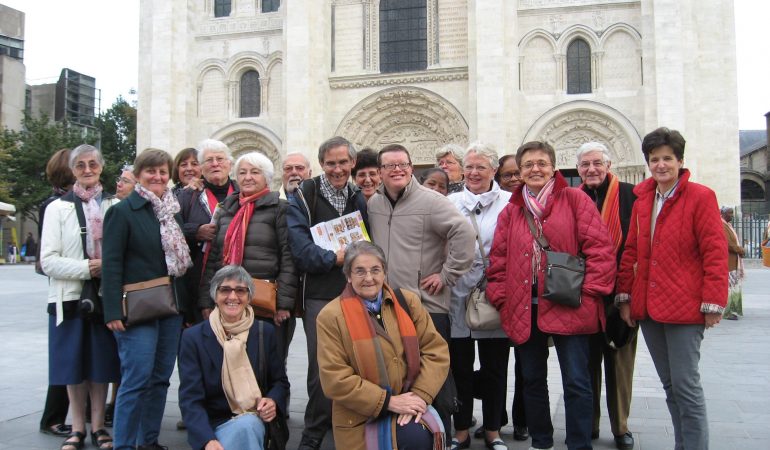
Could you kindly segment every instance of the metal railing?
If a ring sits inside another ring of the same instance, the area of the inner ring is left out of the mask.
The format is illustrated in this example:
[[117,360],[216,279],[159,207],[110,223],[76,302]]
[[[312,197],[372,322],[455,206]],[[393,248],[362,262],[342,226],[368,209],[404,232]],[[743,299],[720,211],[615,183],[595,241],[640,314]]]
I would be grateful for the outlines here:
[[742,242],[742,245],[746,253],[745,258],[762,258],[761,245],[762,241],[768,226],[768,219],[765,218],[759,219],[744,218],[740,220],[734,219],[732,224]]

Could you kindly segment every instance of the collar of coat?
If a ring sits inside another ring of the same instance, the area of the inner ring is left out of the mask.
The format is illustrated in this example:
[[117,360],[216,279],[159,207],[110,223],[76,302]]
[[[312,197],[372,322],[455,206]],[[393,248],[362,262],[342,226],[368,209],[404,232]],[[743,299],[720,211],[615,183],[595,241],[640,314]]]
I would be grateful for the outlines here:
[[[555,180],[552,195],[555,196],[563,190],[569,186],[565,178],[561,175],[560,171],[557,170],[554,175]],[[526,184],[522,183],[513,193],[509,202],[519,207],[524,207],[524,200],[522,194],[522,190],[526,188]]]
[[[634,187],[633,191],[640,201],[648,201],[655,195],[657,188],[657,182],[652,178],[648,178]],[[683,195],[687,188],[690,175],[689,169],[679,169],[679,180],[675,191],[673,194],[666,202],[674,202]]]
[[[278,192],[272,191],[262,197],[256,200],[254,205],[255,209],[265,206],[277,205],[279,202],[279,196]],[[239,191],[236,191],[225,199],[222,205],[225,210],[233,213],[237,212],[240,207],[239,202]]]
[[[395,202],[397,202],[404,198],[408,197],[410,194],[416,190],[423,189],[429,189],[422,186],[420,184],[417,180],[413,174],[411,180],[404,189],[399,195]],[[390,198],[386,192],[384,183],[381,183],[379,187],[377,188],[377,192],[389,199]]]

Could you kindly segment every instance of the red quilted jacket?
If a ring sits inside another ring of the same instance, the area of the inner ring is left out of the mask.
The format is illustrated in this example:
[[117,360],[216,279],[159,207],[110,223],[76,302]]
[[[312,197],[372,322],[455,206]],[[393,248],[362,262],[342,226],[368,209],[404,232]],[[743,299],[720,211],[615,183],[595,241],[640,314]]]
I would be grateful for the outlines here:
[[[559,305],[542,298],[544,270],[546,263],[545,252],[542,253],[541,271],[538,275],[538,328],[544,332],[565,335],[588,334],[600,331],[604,320],[602,297],[611,294],[615,280],[616,262],[608,232],[595,205],[586,194],[578,189],[568,187],[563,177],[557,171],[553,194],[547,202],[543,218],[543,230],[552,250],[574,254],[582,252],[586,259],[586,272],[582,289],[582,304],[578,309]],[[524,214],[524,202],[520,186],[512,196],[510,202],[499,216],[491,251],[486,294],[490,302],[500,311],[503,329],[515,344],[521,344],[529,340],[531,328],[531,286],[533,239]]]
[[689,181],[689,171],[683,168],[680,172],[679,183],[673,195],[665,202],[657,219],[654,236],[651,240],[651,219],[656,183],[653,179],[647,179],[633,189],[638,198],[633,208],[630,228],[618,275],[617,292],[631,294],[631,315],[636,320],[650,318],[662,323],[691,324],[704,323],[704,316],[700,311],[703,303],[725,306],[727,297],[728,275],[726,240],[722,227],[718,205],[714,192],[705,186]]

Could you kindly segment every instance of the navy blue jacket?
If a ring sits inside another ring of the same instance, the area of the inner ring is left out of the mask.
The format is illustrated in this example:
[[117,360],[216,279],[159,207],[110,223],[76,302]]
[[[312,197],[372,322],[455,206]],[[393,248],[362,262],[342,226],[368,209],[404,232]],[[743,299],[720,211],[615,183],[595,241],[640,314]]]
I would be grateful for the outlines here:
[[[214,428],[231,419],[233,415],[223,390],[221,377],[224,352],[207,320],[183,331],[179,355],[179,374],[180,378],[179,397],[179,404],[188,434],[188,442],[193,449],[202,449],[211,440],[216,439]],[[256,375],[263,396],[274,400],[281,414],[286,412],[286,401],[289,391],[289,384],[282,358],[277,354],[274,326],[269,322],[264,321],[264,343],[267,380],[260,380],[259,359],[259,335],[257,318],[250,330],[246,347],[249,359]]]

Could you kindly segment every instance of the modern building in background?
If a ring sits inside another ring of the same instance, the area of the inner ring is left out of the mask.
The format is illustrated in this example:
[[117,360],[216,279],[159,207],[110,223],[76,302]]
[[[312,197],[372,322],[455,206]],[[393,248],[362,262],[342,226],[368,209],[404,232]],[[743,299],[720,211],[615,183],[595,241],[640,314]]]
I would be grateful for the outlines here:
[[556,148],[558,169],[575,178],[575,150],[586,141],[601,141],[613,152],[613,167],[623,180],[635,183],[646,177],[646,166],[640,148],[643,135],[662,125],[680,130],[687,140],[686,164],[695,179],[715,189],[721,204],[739,204],[740,192],[734,9],[733,0],[483,0],[200,0],[142,0],[140,11],[140,53],[138,112],[138,148],[159,147],[175,153],[208,137],[224,140],[236,153],[259,150],[277,163],[286,151],[302,151],[315,161],[318,143],[338,133],[360,146],[378,148],[391,143],[405,144],[417,165],[433,165],[435,150],[445,144],[482,140],[494,144],[501,154],[514,152],[519,145],[530,140],[546,140]]
[[34,117],[38,117],[42,114],[57,122],[64,121],[70,126],[81,128],[86,131],[94,129],[95,120],[100,108],[100,90],[96,88],[95,78],[64,67],[61,71],[58,81],[54,83],[27,86],[27,95],[28,113]]
[[25,17],[24,13],[4,5],[0,4],[0,129],[5,127],[18,131],[21,127],[25,109],[25,79],[24,52],[24,33]]

